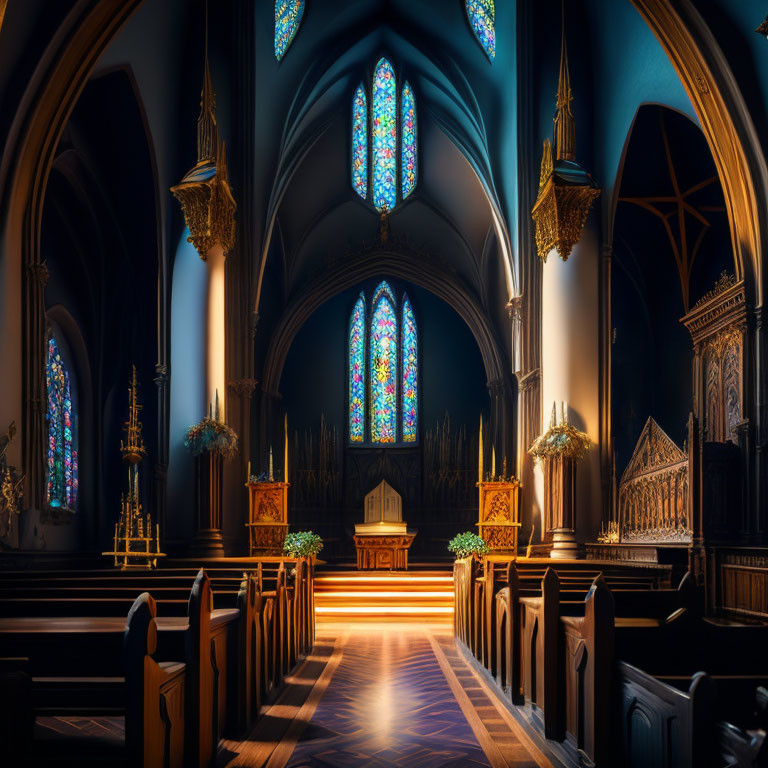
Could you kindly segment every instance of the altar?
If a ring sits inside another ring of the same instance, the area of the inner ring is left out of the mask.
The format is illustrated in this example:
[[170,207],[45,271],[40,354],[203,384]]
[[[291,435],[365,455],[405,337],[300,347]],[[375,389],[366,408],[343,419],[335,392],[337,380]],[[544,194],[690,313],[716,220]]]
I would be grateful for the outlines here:
[[365,497],[365,522],[355,526],[354,540],[357,553],[357,569],[362,570],[408,570],[408,551],[416,535],[416,531],[408,531],[406,523],[402,519],[402,500],[400,495],[384,480]]

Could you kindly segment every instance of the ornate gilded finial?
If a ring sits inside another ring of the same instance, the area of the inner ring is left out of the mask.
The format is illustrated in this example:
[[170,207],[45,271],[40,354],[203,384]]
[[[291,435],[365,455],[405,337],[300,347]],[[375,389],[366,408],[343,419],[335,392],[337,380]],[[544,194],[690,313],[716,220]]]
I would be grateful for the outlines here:
[[217,124],[215,116],[216,104],[216,97],[213,87],[209,64],[208,51],[208,10],[206,1],[205,52],[203,86],[201,92],[201,111],[199,116],[197,129],[198,163],[205,160],[214,161],[218,158],[219,145]]
[[236,205],[228,180],[225,143],[219,137],[215,114],[216,100],[208,57],[208,8],[206,3],[204,74],[201,95],[201,111],[197,123],[197,138],[198,152],[197,163],[171,191],[181,204],[189,233],[188,240],[194,246],[204,261],[212,247],[220,245],[226,253],[233,249],[235,238],[235,215]]
[[575,123],[571,108],[573,97],[570,78],[565,30],[565,13],[563,0],[562,7],[561,53],[557,97],[555,123],[555,134],[556,156],[558,160],[575,160]]
[[120,450],[124,463],[136,464],[141,462],[146,454],[146,450],[142,435],[142,424],[139,418],[139,414],[143,407],[138,402],[138,390],[136,369],[135,364],[132,368],[132,376],[128,391],[129,395],[129,413],[128,420],[123,424],[126,438],[124,443],[121,439]]
[[542,190],[553,173],[553,162],[552,145],[548,137],[544,142],[540,173],[539,190]]

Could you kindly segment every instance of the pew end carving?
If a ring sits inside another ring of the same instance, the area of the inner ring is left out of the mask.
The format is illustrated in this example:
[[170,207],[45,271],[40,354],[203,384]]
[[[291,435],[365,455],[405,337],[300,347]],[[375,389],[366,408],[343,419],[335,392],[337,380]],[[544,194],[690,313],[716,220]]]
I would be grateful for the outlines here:
[[125,718],[126,748],[131,765],[149,768],[180,768],[183,764],[185,729],[184,707],[185,701],[185,663],[158,663],[155,658],[157,647],[156,602],[146,591],[138,597],[128,613],[124,642],[127,704]]

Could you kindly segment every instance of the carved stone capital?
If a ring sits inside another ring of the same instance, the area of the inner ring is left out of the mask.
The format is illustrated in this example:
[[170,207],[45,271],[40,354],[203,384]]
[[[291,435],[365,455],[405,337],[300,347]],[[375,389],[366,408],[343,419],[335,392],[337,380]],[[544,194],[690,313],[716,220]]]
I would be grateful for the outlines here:
[[252,395],[258,383],[257,379],[249,378],[243,378],[228,382],[228,389],[242,399],[249,399]]
[[38,283],[43,289],[48,282],[50,275],[49,271],[44,261],[40,263],[30,264],[27,266],[28,272],[32,280]]
[[521,294],[514,297],[509,300],[506,305],[507,312],[510,319],[520,319],[521,317],[524,301],[524,296]]

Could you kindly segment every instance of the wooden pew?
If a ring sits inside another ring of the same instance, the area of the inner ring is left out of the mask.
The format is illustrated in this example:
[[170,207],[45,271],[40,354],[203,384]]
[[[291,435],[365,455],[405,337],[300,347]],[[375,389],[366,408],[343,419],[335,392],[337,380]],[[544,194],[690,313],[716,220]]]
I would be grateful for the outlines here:
[[609,765],[613,748],[611,734],[612,727],[614,635],[614,600],[601,575],[594,582],[586,598],[583,617],[567,616],[560,619],[564,632],[564,640],[562,651],[565,673],[565,712],[564,735],[566,744],[574,755],[585,754],[597,765]]
[[149,594],[144,593],[137,598],[128,615],[124,641],[126,698],[125,721],[126,750],[132,764],[149,768],[165,768],[182,765],[185,734],[185,679],[186,665],[181,662],[156,662],[157,643],[156,606]]
[[521,624],[523,669],[522,678],[525,701],[530,704],[546,738],[559,739],[561,735],[561,702],[558,691],[560,648],[560,629],[559,625],[560,609],[559,597],[560,593],[559,580],[554,570],[548,568],[542,581],[540,598],[521,598]]
[[29,761],[30,749],[33,741],[34,715],[32,700],[32,682],[29,672],[29,660],[25,657],[0,657],[0,765],[23,765],[25,760]]
[[[81,618],[55,622],[53,628],[49,619],[0,619],[0,648],[28,648],[34,710],[42,714],[124,714],[126,723],[126,748],[131,766],[183,766],[185,671],[184,662],[158,662],[156,604],[146,592],[135,600],[127,618],[103,619]],[[10,630],[8,624],[16,622],[18,628]]]

